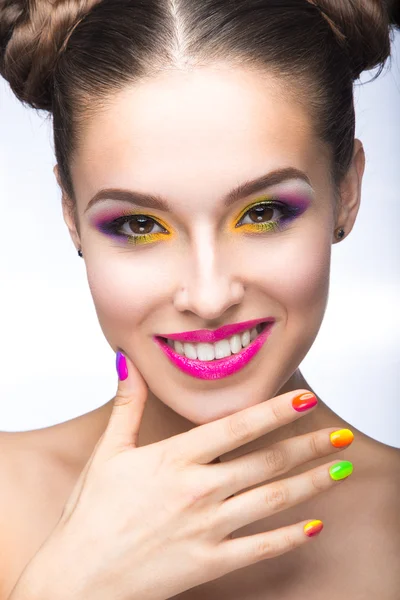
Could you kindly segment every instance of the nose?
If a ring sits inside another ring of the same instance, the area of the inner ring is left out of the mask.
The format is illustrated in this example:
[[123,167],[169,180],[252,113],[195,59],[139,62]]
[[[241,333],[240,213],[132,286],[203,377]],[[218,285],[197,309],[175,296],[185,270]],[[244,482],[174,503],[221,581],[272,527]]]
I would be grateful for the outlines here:
[[239,261],[235,261],[234,256],[221,253],[218,255],[213,242],[205,239],[204,234],[198,245],[187,255],[186,267],[179,280],[180,284],[174,299],[174,306],[179,312],[190,311],[205,321],[217,319],[225,313],[229,308],[242,302],[244,291],[244,286],[237,272],[237,266]]

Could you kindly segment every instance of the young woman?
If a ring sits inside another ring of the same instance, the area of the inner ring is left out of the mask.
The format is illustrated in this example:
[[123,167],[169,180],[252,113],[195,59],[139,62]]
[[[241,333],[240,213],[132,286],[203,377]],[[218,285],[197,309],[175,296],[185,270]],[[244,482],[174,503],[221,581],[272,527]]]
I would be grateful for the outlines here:
[[354,137],[353,83],[363,70],[384,64],[390,53],[390,27],[386,4],[376,1],[321,0],[317,5],[307,0],[82,0],[58,2],[7,0],[0,3],[0,70],[21,102],[52,113],[57,164],[54,170],[63,195],[63,215],[76,249],[85,262],[91,292],[103,334],[115,352],[119,378],[116,396],[102,407],[73,420],[41,430],[0,435],[0,557],[1,600],[163,600],[168,598],[250,600],[332,600],[345,595],[362,600],[398,600],[400,452],[355,430],[327,407],[304,379],[298,367],[312,345],[322,323],[328,296],[331,248],[351,233],[360,204],[365,160],[362,142]]

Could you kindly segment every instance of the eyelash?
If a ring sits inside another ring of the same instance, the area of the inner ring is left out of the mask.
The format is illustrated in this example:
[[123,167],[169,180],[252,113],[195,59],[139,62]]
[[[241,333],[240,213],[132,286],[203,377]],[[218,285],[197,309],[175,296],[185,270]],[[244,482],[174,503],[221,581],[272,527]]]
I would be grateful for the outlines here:
[[[279,220],[260,223],[253,222],[243,224],[247,231],[254,232],[282,231],[288,223],[294,219],[300,210],[298,207],[292,207],[282,202],[276,201],[264,201],[252,205],[246,209],[237,223],[233,228],[238,228],[243,220],[250,211],[265,208],[278,209],[283,215]],[[125,224],[140,217],[144,218],[146,222],[150,221],[162,228],[164,228],[153,218],[140,213],[133,215],[126,215],[118,218],[108,223],[104,223],[100,229],[104,232],[115,236],[118,238],[124,238],[130,243],[136,245],[157,241],[170,234],[165,230],[162,232],[129,235],[119,233],[120,228]]]

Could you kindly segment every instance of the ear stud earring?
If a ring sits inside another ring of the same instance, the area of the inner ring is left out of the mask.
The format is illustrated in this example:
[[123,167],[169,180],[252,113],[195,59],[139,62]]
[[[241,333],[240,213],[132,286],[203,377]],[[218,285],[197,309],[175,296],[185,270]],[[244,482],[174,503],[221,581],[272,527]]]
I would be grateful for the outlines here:
[[339,228],[335,230],[335,237],[339,240],[340,240],[344,237],[345,233],[344,229],[343,228]]
[[78,249],[78,254],[80,257],[84,257],[83,256],[81,249]]

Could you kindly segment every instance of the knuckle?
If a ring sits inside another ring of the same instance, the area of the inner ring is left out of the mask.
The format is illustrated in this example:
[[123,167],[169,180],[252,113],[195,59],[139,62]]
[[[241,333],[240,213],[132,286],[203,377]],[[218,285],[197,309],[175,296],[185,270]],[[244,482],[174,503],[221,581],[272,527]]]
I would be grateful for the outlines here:
[[319,469],[314,471],[311,474],[311,481],[313,488],[317,491],[322,491],[326,489],[327,487],[326,472]]
[[212,489],[208,486],[204,484],[193,484],[187,487],[184,493],[185,501],[185,505],[188,507],[192,507],[202,502],[208,498],[212,493]]
[[282,447],[277,446],[274,448],[272,447],[267,450],[265,456],[265,461],[267,465],[269,471],[273,474],[278,474],[286,470],[288,466],[288,459],[287,454]]
[[272,415],[277,424],[281,424],[284,419],[284,415],[283,408],[281,402],[275,401],[271,402],[271,407]]
[[183,471],[187,468],[189,463],[187,456],[185,456],[184,452],[179,449],[175,448],[173,453],[166,452],[164,456],[164,462],[169,465],[173,464],[177,471]]
[[192,464],[188,453],[187,447],[183,440],[178,440],[174,438],[168,439],[168,438],[157,443],[161,446],[161,453],[163,457],[163,461],[167,466],[172,467],[179,471],[185,470]]
[[276,546],[269,538],[269,536],[263,536],[256,540],[254,550],[257,557],[268,557],[274,554],[276,550]]
[[236,414],[230,417],[227,421],[228,432],[231,438],[233,437],[234,440],[239,442],[242,444],[251,441],[252,435],[252,431],[249,424],[248,420],[241,415],[237,416]]
[[191,477],[185,477],[185,481],[183,493],[185,507],[192,507],[198,504],[204,503],[206,501],[215,494],[217,487],[215,483],[205,480],[197,471],[193,471]]
[[291,534],[287,533],[285,533],[283,537],[283,543],[285,552],[287,550],[289,551],[294,549],[297,547],[297,543],[295,538]]
[[288,503],[288,492],[287,487],[283,484],[278,484],[280,485],[268,486],[266,493],[266,502],[270,510],[274,511],[278,511],[286,507]]
[[320,438],[317,432],[314,432],[310,434],[309,439],[310,449],[312,457],[313,456],[319,457],[323,455],[323,454],[320,448]]
[[124,389],[120,389],[122,390],[118,390],[117,394],[114,396],[113,401],[113,405],[116,406],[123,406],[129,404],[129,402],[133,401],[132,393],[130,393],[126,390]]

